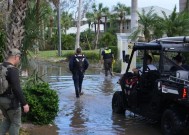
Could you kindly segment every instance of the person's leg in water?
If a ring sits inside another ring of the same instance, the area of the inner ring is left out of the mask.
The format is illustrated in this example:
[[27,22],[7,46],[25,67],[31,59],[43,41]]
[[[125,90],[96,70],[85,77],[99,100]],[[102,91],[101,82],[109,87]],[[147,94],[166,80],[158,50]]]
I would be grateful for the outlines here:
[[75,93],[77,98],[79,98],[79,78],[78,74],[74,74],[76,75],[73,75],[74,84],[75,88]]
[[109,69],[108,62],[105,58],[104,62],[105,74],[105,76],[108,76],[108,71]]
[[112,64],[112,60],[109,65],[110,68],[109,69],[110,75],[113,76]]
[[82,95],[83,94],[82,87],[82,86],[84,75],[83,73],[80,73],[79,78],[79,94]]
[[107,71],[109,71],[110,75],[113,76],[112,69],[112,59],[107,59]]

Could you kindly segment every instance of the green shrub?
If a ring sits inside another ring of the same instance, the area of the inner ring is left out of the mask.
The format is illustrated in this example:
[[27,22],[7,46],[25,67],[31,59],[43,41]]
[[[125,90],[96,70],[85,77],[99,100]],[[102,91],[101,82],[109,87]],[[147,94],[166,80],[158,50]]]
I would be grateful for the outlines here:
[[95,52],[83,52],[84,54],[87,58],[87,59],[92,60],[99,60],[99,53],[94,51]]
[[62,37],[62,41],[61,39],[62,43],[61,42],[62,46],[62,49],[65,50],[69,50],[74,48],[75,46],[75,36],[70,34],[68,35],[64,35],[63,33]]
[[[83,51],[83,53],[86,57],[88,60],[99,60],[100,56],[98,49],[97,51],[95,50],[96,51],[92,50],[94,51]],[[65,56],[68,61],[75,53],[73,50],[73,52],[68,51],[70,52],[66,52],[64,55],[64,58]]]
[[37,79],[38,77],[32,75],[31,77],[27,79],[23,88],[23,91],[26,97],[28,103],[30,107],[30,112],[23,116],[23,121],[32,122],[32,123],[41,125],[48,124],[52,123],[56,116],[57,116],[58,110],[58,105],[59,99],[58,101],[58,96],[57,92],[51,89],[50,88],[49,84],[38,79]]
[[95,37],[95,33],[94,33],[89,29],[83,32],[81,32],[80,37],[80,44],[81,48],[87,50],[87,49],[90,50],[92,49],[92,47]]
[[105,47],[106,45],[111,46],[117,46],[117,38],[115,34],[112,34],[108,32],[105,32],[99,40],[99,47]]
[[70,58],[76,53],[74,51],[72,52],[73,51],[69,52],[71,51],[65,53],[64,52],[63,57],[67,57],[66,58],[69,62]]

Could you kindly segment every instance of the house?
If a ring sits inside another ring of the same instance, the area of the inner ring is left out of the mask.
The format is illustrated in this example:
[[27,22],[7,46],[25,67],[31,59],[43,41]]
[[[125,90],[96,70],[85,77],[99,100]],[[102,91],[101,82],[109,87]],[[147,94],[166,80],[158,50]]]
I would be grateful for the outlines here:
[[[163,17],[163,15],[162,11],[164,11],[168,17],[172,12],[172,11],[161,7],[155,6],[150,6],[148,7],[139,8],[138,11],[141,15],[143,8],[147,14],[149,12],[152,7],[154,11],[155,14],[156,12],[158,16]],[[125,21],[124,25],[123,26],[123,33],[130,33],[131,31],[131,15],[126,15],[124,19]],[[82,22],[81,25],[82,23],[80,30],[80,32],[83,32],[87,30],[88,28],[89,30],[89,26],[86,20],[86,18],[84,18],[80,21]],[[103,32],[105,31],[105,26],[106,18],[105,16],[101,18],[100,31]],[[71,34],[71,33],[75,34],[77,31],[77,27],[71,27],[71,28],[67,30],[67,34]],[[119,24],[120,19],[118,17],[116,26],[117,28],[117,32],[119,32],[120,27],[119,29],[120,22]],[[91,30],[95,32],[95,24],[97,29],[97,24],[93,23],[91,24],[93,24],[91,28]],[[107,29],[111,27],[109,20],[110,19],[107,19],[107,23],[106,25]]]

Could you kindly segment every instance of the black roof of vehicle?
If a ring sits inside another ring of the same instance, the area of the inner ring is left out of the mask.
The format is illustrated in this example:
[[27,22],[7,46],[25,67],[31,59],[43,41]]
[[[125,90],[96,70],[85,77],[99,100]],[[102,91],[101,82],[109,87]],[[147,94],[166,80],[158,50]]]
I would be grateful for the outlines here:
[[163,49],[165,51],[182,52],[189,52],[189,36],[185,37],[186,36],[181,36],[179,37],[170,37],[162,38],[155,40],[152,41],[148,43],[143,42],[139,42],[135,43],[134,47],[133,45],[133,50],[145,50],[143,49],[150,50],[159,50]]

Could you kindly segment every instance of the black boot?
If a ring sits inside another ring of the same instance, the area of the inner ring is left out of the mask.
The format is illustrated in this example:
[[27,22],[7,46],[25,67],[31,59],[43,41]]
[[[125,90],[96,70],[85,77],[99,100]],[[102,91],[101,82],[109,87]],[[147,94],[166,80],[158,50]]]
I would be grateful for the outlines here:
[[80,94],[79,95],[79,90],[75,90],[76,94],[76,98],[79,98]]

